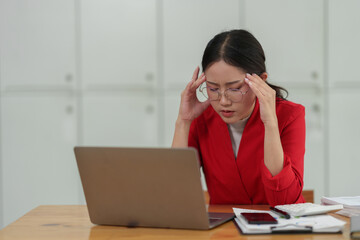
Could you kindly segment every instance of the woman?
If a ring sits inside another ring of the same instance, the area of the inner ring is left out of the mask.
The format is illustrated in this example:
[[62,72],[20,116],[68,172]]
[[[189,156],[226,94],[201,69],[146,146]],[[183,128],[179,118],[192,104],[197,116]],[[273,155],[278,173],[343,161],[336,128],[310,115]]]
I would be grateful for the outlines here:
[[[305,147],[305,110],[303,106],[285,100],[283,93],[284,89],[267,83],[268,75],[266,71],[264,52],[260,44],[252,34],[244,30],[234,30],[218,34],[209,42],[204,52],[202,63],[203,73],[198,77],[200,68],[196,68],[192,78],[181,95],[181,102],[174,135],[172,147],[193,147],[197,149],[206,179],[211,204],[266,204],[275,205],[305,202],[301,194],[303,186],[303,170]],[[196,91],[198,87],[209,98],[204,102],[199,102],[196,97]]]

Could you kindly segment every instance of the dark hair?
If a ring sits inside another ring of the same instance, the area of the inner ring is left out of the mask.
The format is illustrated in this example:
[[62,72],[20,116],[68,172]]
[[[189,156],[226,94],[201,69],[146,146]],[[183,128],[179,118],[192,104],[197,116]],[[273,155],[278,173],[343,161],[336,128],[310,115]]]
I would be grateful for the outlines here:
[[[204,72],[211,64],[222,60],[228,64],[240,68],[246,72],[251,73],[255,73],[260,76],[262,73],[266,72],[265,59],[265,55],[262,46],[252,34],[245,30],[232,30],[217,34],[214,38],[210,40],[205,49],[202,60],[202,68]],[[288,92],[285,88],[273,85],[265,81],[269,86],[276,91],[276,96],[284,100],[288,97]],[[285,91],[286,96],[283,95]]]

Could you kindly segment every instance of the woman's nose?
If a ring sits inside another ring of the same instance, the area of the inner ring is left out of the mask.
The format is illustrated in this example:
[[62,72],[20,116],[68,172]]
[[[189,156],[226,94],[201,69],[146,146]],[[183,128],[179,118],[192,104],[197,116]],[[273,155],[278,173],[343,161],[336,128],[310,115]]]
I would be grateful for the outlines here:
[[231,100],[226,96],[225,92],[221,94],[220,97],[220,104],[224,106],[230,105],[231,104]]

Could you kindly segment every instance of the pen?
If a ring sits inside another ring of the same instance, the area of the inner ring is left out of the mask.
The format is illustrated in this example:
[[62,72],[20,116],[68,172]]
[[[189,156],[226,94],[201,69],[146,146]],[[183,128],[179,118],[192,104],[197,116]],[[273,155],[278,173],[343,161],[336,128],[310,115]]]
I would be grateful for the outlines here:
[[273,207],[270,207],[270,211],[271,210],[276,213],[280,215],[281,216],[282,216],[287,219],[290,219],[290,215],[286,212]]

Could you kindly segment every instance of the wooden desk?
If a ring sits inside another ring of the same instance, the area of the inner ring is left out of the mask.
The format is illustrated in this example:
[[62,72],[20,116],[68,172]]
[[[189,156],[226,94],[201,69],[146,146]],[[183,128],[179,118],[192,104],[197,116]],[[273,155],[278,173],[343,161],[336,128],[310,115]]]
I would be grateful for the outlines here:
[[[95,240],[105,239],[109,240],[114,239],[152,239],[156,240],[169,239],[247,239],[255,240],[276,239],[289,239],[291,236],[285,234],[281,235],[241,235],[235,226],[233,222],[229,222],[209,231],[195,230],[158,229],[152,228],[135,228],[104,226],[98,226],[94,225],[90,222],[86,206],[84,205],[73,205],[65,206],[52,205],[48,206],[39,206],[0,231],[0,240],[27,239],[41,240],[44,239],[91,239]],[[333,214],[338,218],[347,222],[344,232],[341,234],[299,234],[291,235],[292,240],[305,239],[331,240],[334,239],[350,239],[349,234],[349,219]],[[218,206],[210,206],[210,211],[217,212],[232,212],[232,206]],[[256,209],[268,209],[268,206],[234,206],[237,207]]]

